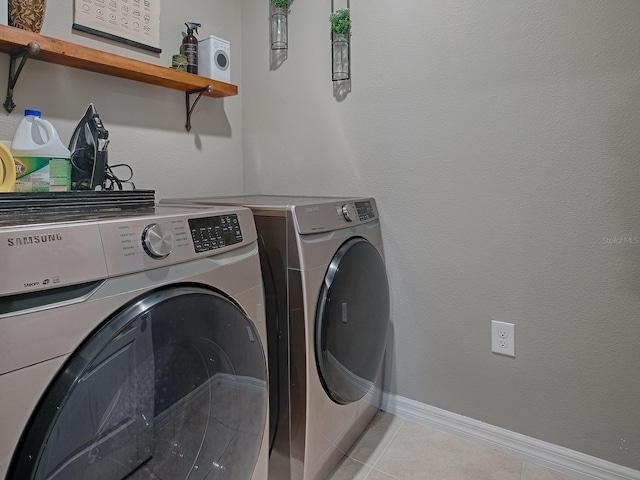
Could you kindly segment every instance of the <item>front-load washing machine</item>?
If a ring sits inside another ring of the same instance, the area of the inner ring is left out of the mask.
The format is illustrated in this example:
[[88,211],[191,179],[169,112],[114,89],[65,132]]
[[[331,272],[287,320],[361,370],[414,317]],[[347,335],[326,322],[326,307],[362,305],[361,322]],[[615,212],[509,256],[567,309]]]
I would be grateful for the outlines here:
[[271,480],[324,480],[361,434],[380,406],[381,398],[382,365],[389,322],[389,290],[385,267],[379,217],[375,200],[371,198],[351,198],[243,196],[222,198],[166,199],[159,203],[208,206],[219,204],[249,206],[253,212],[258,233],[266,298],[269,351],[271,420],[269,469]]
[[154,215],[0,228],[0,254],[2,261],[0,289],[0,478],[27,480],[206,479],[267,480],[268,449],[268,390],[263,290],[254,221],[250,209],[231,207],[196,209],[158,207]]

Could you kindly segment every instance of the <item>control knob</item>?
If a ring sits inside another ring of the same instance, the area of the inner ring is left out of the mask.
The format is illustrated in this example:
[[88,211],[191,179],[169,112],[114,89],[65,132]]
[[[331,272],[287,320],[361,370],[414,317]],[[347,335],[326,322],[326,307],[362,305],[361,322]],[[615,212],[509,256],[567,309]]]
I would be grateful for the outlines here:
[[174,246],[174,238],[173,233],[170,228],[160,224],[155,223],[149,225],[143,230],[142,237],[142,245],[145,251],[151,258],[158,259],[166,258],[172,251]]
[[356,217],[357,213],[353,204],[344,204],[341,208],[341,212],[344,218],[347,222],[352,222]]

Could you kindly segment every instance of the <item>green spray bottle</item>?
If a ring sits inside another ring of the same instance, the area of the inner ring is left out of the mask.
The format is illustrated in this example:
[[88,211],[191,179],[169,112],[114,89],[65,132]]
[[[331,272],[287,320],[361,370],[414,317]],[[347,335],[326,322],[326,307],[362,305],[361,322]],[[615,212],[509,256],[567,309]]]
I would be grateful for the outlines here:
[[187,72],[189,73],[198,74],[198,41],[194,34],[194,30],[198,34],[198,27],[201,27],[201,24],[193,22],[186,22],[187,30],[187,35],[183,38],[181,48],[181,54],[187,57]]

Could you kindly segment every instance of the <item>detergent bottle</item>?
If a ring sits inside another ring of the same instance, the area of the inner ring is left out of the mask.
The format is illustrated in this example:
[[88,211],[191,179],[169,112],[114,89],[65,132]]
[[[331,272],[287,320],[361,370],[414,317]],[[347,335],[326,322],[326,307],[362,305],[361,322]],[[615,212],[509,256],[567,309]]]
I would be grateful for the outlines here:
[[41,118],[41,112],[36,110],[25,110],[25,116],[20,123],[14,135],[11,145],[11,151],[15,163],[16,173],[15,190],[21,192],[54,192],[69,191],[71,187],[71,172],[70,151],[61,141],[55,129],[51,123]]

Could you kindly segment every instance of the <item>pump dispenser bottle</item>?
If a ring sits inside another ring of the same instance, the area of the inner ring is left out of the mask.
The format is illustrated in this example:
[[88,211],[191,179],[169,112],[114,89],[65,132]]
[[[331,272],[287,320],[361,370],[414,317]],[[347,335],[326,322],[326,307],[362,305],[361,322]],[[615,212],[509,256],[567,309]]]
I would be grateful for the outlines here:
[[194,30],[198,34],[198,27],[201,27],[201,24],[192,22],[186,22],[187,30],[187,35],[183,38],[181,48],[181,54],[185,55],[187,59],[187,72],[189,73],[198,74],[198,41],[194,34]]

